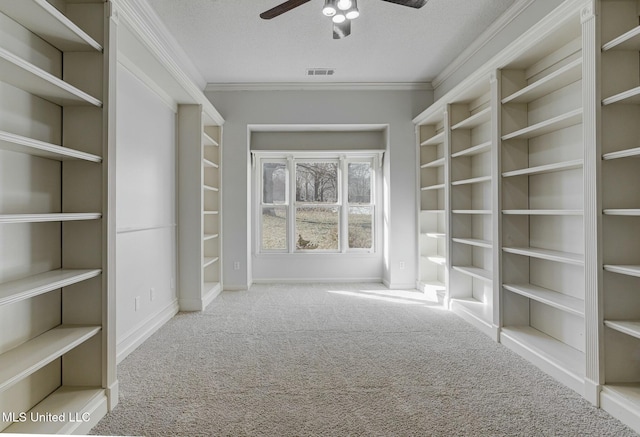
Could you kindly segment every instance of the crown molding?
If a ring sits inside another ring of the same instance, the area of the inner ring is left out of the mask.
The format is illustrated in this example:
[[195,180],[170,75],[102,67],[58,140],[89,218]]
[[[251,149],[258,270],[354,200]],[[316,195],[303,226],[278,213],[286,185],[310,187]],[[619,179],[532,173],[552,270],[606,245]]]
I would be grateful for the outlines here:
[[353,91],[433,91],[433,86],[429,82],[417,83],[366,83],[344,82],[322,83],[300,82],[283,82],[279,83],[208,83],[204,90],[206,92],[231,91],[334,91],[336,90]]
[[440,73],[436,77],[432,82],[434,88],[437,88],[463,66],[510,23],[536,0],[516,0],[516,2],[508,9],[495,21],[478,37]]
[[[224,119],[202,92],[202,88],[192,76],[192,71],[186,72],[184,68],[191,69],[192,64],[145,0],[111,0],[116,10],[121,25],[125,24],[146,49],[159,62],[172,78],[173,83],[178,84],[185,92],[179,92],[180,96],[170,96],[178,103],[190,103],[201,104],[205,113],[216,123],[220,125],[224,124]],[[129,58],[129,69],[135,61],[133,58]],[[198,72],[200,82],[205,83]],[[144,71],[144,65],[139,65],[140,69]],[[157,85],[162,87],[161,82]]]

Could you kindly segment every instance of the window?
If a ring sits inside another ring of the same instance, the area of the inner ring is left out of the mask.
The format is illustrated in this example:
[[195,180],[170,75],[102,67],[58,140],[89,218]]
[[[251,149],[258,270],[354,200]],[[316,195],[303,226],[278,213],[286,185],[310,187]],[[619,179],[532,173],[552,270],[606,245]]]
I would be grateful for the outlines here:
[[375,250],[376,175],[375,168],[382,152],[355,152],[336,154],[325,153],[253,152],[256,160],[258,191],[259,249],[260,253],[316,253],[371,252]]

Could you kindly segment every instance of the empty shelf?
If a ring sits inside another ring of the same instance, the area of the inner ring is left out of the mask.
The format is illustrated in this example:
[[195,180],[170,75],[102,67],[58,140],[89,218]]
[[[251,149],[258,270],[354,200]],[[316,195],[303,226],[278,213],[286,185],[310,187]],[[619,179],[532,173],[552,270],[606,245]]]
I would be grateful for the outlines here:
[[420,145],[421,146],[435,145],[440,144],[444,142],[444,132],[441,132],[422,142]]
[[84,281],[100,275],[101,269],[85,270],[78,270],[60,269],[39,274],[15,281],[0,284],[0,306],[23,300]]
[[580,299],[538,286],[526,283],[518,284],[504,284],[503,288],[512,292],[553,307],[572,314],[584,317],[584,301]]
[[203,145],[208,146],[219,146],[219,143],[206,133],[203,132]]
[[446,188],[444,184],[436,184],[438,185],[434,185],[423,187],[422,186],[421,191],[422,191],[438,190]]
[[491,210],[478,210],[472,209],[470,210],[452,210],[452,213],[457,214],[480,215],[489,215],[491,214]]
[[38,370],[55,360],[100,332],[101,326],[84,326],[60,325],[6,352],[0,356],[0,391],[1,391]]
[[490,150],[492,145],[491,141],[487,141],[489,142],[482,143],[468,148],[457,152],[452,154],[451,157],[454,158],[465,156],[471,156],[479,154],[486,152]]
[[538,209],[532,210],[529,209],[525,210],[503,210],[502,213],[506,215],[536,215],[559,216],[579,216],[583,215],[583,210],[546,210]]
[[219,165],[215,163],[214,162],[207,159],[203,159],[203,163],[205,167],[214,168],[219,168]]
[[440,233],[429,232],[422,234],[430,238],[445,238],[446,236],[446,234],[444,233]]
[[423,256],[422,258],[427,260],[433,263],[440,265],[444,265],[446,262],[446,258],[442,256]]
[[631,157],[640,157],[640,147],[637,148],[627,149],[615,152],[611,152],[603,155],[603,160],[610,160]]
[[607,215],[618,216],[640,216],[640,209],[605,209],[604,211],[603,209],[603,214]]
[[584,160],[580,159],[568,161],[544,165],[523,169],[504,172],[502,174],[503,177],[509,177],[525,175],[532,175],[548,173],[568,170],[582,168]]
[[452,126],[451,130],[464,129],[471,129],[479,126],[491,120],[491,107],[487,107],[479,112]]
[[616,50],[631,50],[636,51],[640,50],[640,25],[631,30],[603,45],[602,48],[603,51]]
[[11,223],[28,223],[73,221],[94,220],[102,218],[100,213],[49,213],[47,214],[20,214],[0,215],[0,224]]
[[478,279],[485,281],[492,281],[492,274],[491,272],[481,268],[470,266],[453,266],[452,269],[459,272]]
[[203,185],[203,189],[207,191],[217,192],[220,190],[216,187],[205,185]]
[[473,298],[451,298],[451,308],[455,313],[461,310],[487,325],[492,325],[492,321],[493,315],[491,306]]
[[27,154],[35,156],[62,161],[67,160],[82,160],[92,162],[102,162],[102,157],[49,143],[13,134],[8,132],[0,131],[0,149],[10,151]]
[[579,80],[582,78],[582,58],[573,61],[565,66],[550,74],[503,99],[501,103],[529,103]]
[[444,166],[445,162],[445,158],[440,158],[422,165],[421,164],[421,168],[430,168]]
[[631,89],[607,98],[603,99],[602,103],[604,107],[611,104],[619,103],[630,104],[640,104],[640,87],[635,88]]
[[80,90],[47,72],[1,48],[0,49],[0,80],[10,84],[25,91],[62,106],[71,105],[90,105],[98,107],[102,106],[101,101]]
[[552,250],[528,247],[503,247],[503,251],[509,253],[547,260],[582,266],[584,263],[584,256],[579,254]]
[[546,134],[581,123],[582,121],[582,109],[580,108],[561,115],[527,127],[503,136],[501,140],[519,139],[529,139]]
[[203,268],[213,264],[219,260],[219,257],[205,257],[203,261]]
[[0,0],[0,11],[57,48],[62,51],[102,51],[102,46],[71,21],[57,9],[45,0]]
[[604,265],[604,270],[607,271],[620,274],[637,277],[640,277],[640,265]]
[[490,182],[492,178],[490,177],[492,176],[479,176],[481,177],[477,177],[463,180],[454,181],[450,183],[454,186],[465,185],[479,183]]
[[605,320],[604,323],[606,326],[610,328],[620,332],[634,337],[640,339],[640,321],[623,321]]
[[219,236],[219,234],[205,234],[203,238],[204,241],[206,241],[220,237]]
[[457,243],[464,244],[472,246],[480,247],[489,249],[492,248],[492,242],[489,240],[478,239],[468,238],[452,238],[452,242],[453,241]]

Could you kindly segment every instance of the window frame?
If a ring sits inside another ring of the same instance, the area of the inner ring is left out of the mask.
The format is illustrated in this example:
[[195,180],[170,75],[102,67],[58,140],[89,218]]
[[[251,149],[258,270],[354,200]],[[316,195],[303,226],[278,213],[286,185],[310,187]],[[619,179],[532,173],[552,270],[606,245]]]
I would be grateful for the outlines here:
[[[379,245],[377,215],[382,200],[379,196],[383,150],[344,150],[340,151],[251,151],[255,181],[255,194],[254,203],[256,211],[255,217],[256,222],[255,251],[257,255],[284,254],[328,254],[332,255],[349,254],[377,254]],[[296,208],[306,206],[338,209],[338,249],[298,249],[296,237]],[[323,203],[298,201],[296,195],[296,164],[302,162],[332,162],[337,162],[337,185],[336,202]],[[262,210],[268,206],[279,207],[286,207],[287,249],[264,249],[262,240],[263,232]],[[265,163],[283,163],[287,162],[286,169],[288,193],[285,204],[265,204],[263,200],[263,171]],[[371,248],[349,248],[349,209],[351,205],[359,205],[371,208]],[[348,166],[355,163],[370,163],[370,202],[366,204],[349,202],[348,191],[349,187]]]

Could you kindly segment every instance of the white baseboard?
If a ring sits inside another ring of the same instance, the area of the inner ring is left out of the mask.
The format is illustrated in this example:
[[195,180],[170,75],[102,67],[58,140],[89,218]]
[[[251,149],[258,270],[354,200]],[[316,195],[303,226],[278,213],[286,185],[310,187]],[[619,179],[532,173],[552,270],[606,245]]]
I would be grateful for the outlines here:
[[203,306],[202,310],[205,310],[210,303],[221,293],[222,289],[221,285],[219,283],[217,286],[207,292],[207,294],[203,297],[202,302],[202,306]]
[[417,289],[416,284],[417,283],[397,283],[391,282],[383,278],[382,283],[388,288],[392,290],[398,290],[405,289],[412,290]]
[[168,321],[178,313],[179,308],[177,300],[174,300],[163,309],[145,320],[124,337],[121,341],[117,341],[116,350],[116,363],[118,364],[153,334]]
[[342,278],[344,279],[336,278],[281,278],[259,279],[254,278],[253,284],[274,284],[283,283],[290,284],[301,283],[305,284],[310,283],[382,283],[382,278]]

